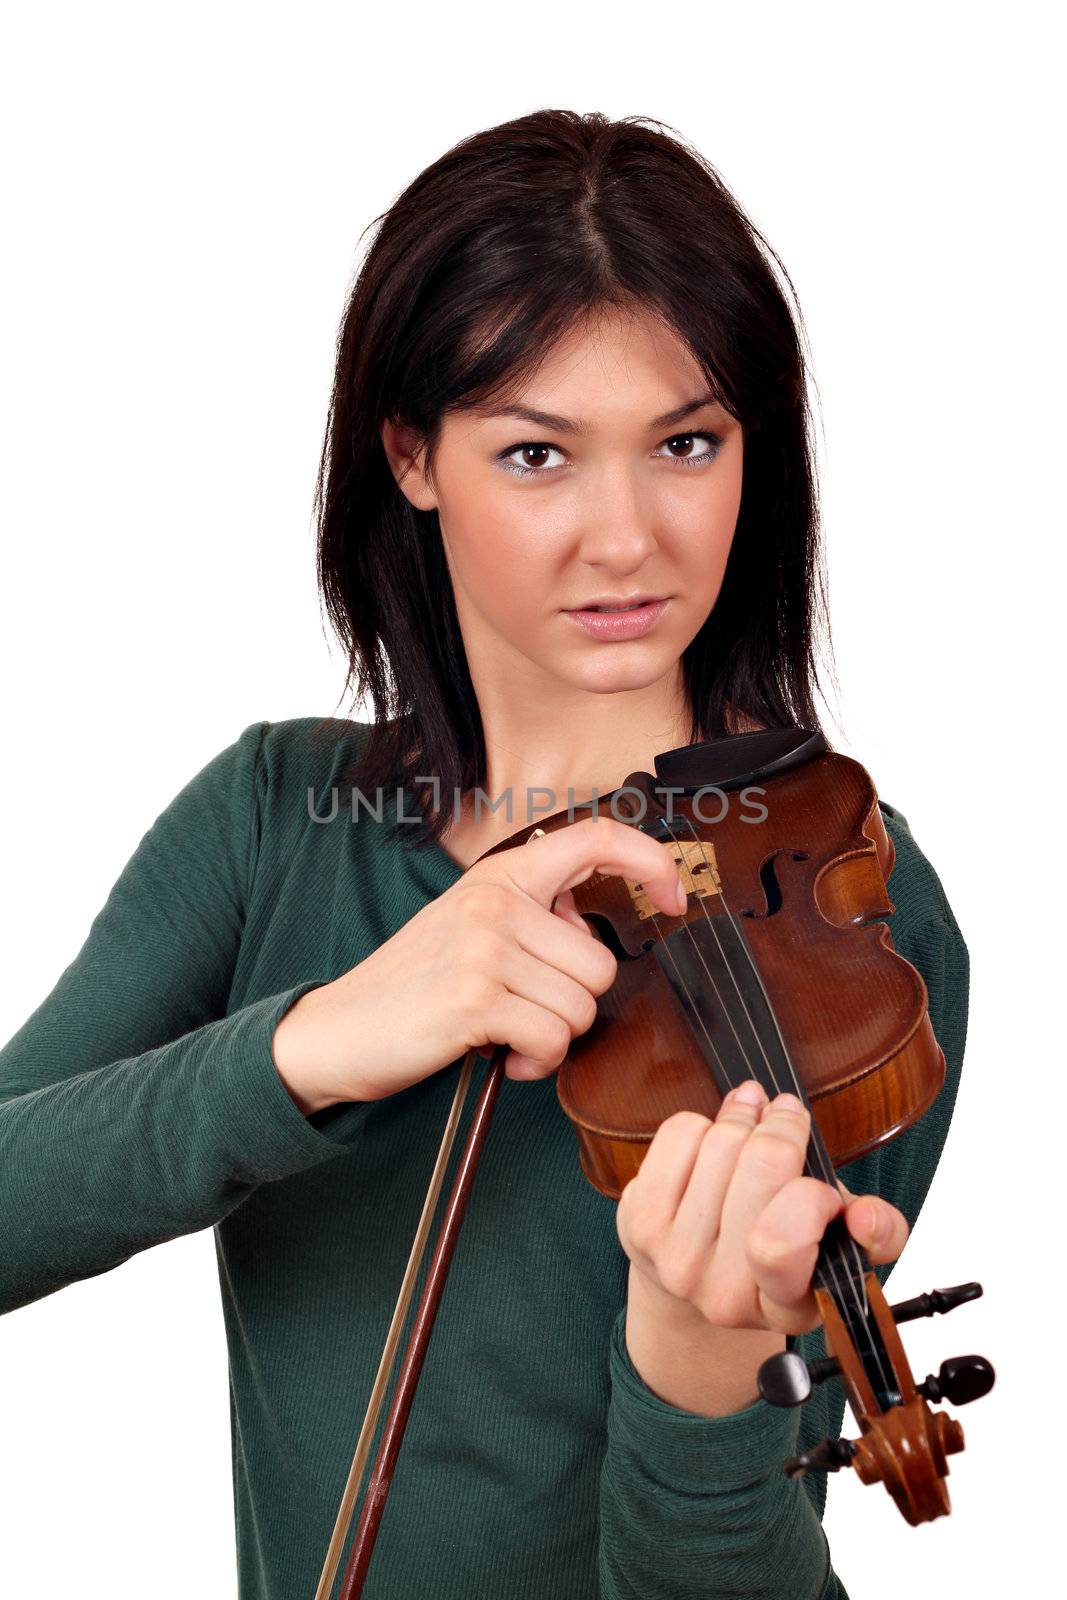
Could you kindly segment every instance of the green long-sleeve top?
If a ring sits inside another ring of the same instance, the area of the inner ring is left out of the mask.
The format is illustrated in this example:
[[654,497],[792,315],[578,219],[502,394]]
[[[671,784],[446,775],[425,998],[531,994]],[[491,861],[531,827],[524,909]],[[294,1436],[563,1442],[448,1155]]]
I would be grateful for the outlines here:
[[[355,1419],[370,1390],[460,1063],[384,1100],[302,1115],[272,1063],[272,1030],[296,997],[356,965],[462,874],[442,846],[402,847],[364,810],[354,822],[342,788],[364,730],[336,721],[329,744],[313,737],[314,719],[251,725],[187,784],[139,842],[71,966],[0,1054],[0,1311],[22,1306],[174,1237],[213,1226],[229,1354],[233,1475],[240,1600],[311,1600],[351,1460]],[[503,1083],[410,1420],[365,1592],[368,1600],[725,1600],[842,1600],[821,1524],[826,1475],[786,1479],[783,1458],[841,1429],[844,1401],[836,1379],[796,1411],[756,1403],[733,1415],[711,1419],[672,1407],[650,1392],[628,1360],[624,1337],[627,1262],[615,1229],[615,1207],[581,1176],[574,1132],[558,1104],[554,1080]],[[898,811],[883,808],[897,853],[890,883],[895,945],[925,976],[934,1030],[947,1056],[947,1081],[933,1107],[905,1134],[840,1173],[853,1192],[880,1192],[915,1222],[942,1150],[958,1085],[967,1019],[968,953],[939,881]],[[806,1356],[823,1353],[821,1333],[797,1341]]]

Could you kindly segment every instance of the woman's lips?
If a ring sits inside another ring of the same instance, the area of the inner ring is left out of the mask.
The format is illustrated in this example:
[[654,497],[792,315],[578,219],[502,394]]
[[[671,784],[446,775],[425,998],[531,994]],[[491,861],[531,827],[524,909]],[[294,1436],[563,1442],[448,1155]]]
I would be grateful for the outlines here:
[[589,636],[607,641],[626,640],[641,637],[649,632],[658,622],[668,603],[668,598],[645,603],[626,611],[571,610],[566,612]]

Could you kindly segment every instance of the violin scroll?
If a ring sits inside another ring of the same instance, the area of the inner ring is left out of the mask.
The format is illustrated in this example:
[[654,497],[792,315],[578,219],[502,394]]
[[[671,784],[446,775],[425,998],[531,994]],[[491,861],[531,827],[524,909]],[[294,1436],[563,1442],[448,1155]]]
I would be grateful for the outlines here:
[[851,1463],[864,1484],[883,1483],[909,1524],[916,1525],[951,1511],[944,1480],[948,1473],[947,1457],[965,1448],[961,1424],[945,1413],[931,1411],[928,1401],[947,1399],[959,1406],[986,1395],[995,1383],[995,1370],[985,1358],[975,1355],[950,1358],[921,1384],[916,1386],[898,1337],[886,1338],[886,1325],[948,1311],[982,1294],[981,1284],[970,1283],[920,1296],[889,1308],[873,1273],[865,1280],[870,1309],[892,1367],[896,1389],[890,1396],[875,1396],[859,1355],[832,1300],[818,1289],[830,1356],[807,1364],[797,1351],[787,1351],[764,1362],[757,1377],[761,1397],[772,1405],[789,1406],[805,1403],[817,1383],[841,1376],[862,1434],[858,1440],[828,1439],[783,1463],[786,1476],[798,1477],[811,1470],[837,1471]]

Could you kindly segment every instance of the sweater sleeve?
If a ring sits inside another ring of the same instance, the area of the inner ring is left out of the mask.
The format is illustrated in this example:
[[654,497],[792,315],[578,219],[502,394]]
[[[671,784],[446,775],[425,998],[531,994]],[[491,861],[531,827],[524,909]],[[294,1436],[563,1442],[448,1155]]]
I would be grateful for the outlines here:
[[[745,1410],[715,1419],[673,1408],[647,1389],[625,1350],[625,1310],[614,1325],[610,1350],[611,1397],[601,1481],[600,1600],[781,1600],[847,1600],[847,1592],[834,1570],[822,1527],[828,1477],[823,1471],[790,1481],[782,1471],[784,1459],[843,1431],[845,1396],[837,1379],[818,1385],[804,1407],[774,1408],[759,1400]],[[839,1171],[852,1193],[878,1193],[898,1207],[913,1227],[941,1156],[959,1084],[967,1025],[969,965],[966,945],[932,868],[918,852],[902,818],[890,810],[896,848],[914,858],[902,886],[892,927],[896,948],[919,969],[927,983],[931,1021],[946,1058],[946,1080],[936,1101],[914,1126],[888,1144]],[[809,1360],[825,1354],[822,1329],[787,1341]],[[865,1490],[857,1481],[846,1483],[843,1492],[885,1493],[876,1486]],[[883,1284],[891,1268],[874,1269]],[[887,1499],[886,1516],[897,1514]]]
[[243,928],[258,845],[257,789],[264,724],[255,724],[188,782],[146,833],[93,922],[81,950],[40,1005],[0,1052],[0,1313],[28,1303],[76,1281],[107,1272],[147,1246],[215,1224],[264,1182],[278,1180],[350,1149],[361,1133],[366,1107],[357,1104],[306,1117],[291,1099],[274,1066],[271,1043],[277,1021],[300,996],[326,978],[314,978],[227,1014],[227,1002]]

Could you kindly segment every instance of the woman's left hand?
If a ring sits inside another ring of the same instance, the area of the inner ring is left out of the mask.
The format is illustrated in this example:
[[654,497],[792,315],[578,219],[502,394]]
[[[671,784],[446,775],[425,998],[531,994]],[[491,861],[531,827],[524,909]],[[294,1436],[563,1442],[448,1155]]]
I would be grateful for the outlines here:
[[864,1247],[872,1265],[894,1261],[904,1247],[910,1229],[901,1211],[877,1196],[853,1196],[839,1181],[837,1187],[803,1174],[811,1116],[796,1097],[781,1094],[771,1102],[753,1080],[728,1094],[714,1122],[690,1111],[671,1116],[659,1127],[639,1170],[623,1192],[617,1211],[617,1232],[641,1284],[643,1301],[656,1300],[659,1314],[676,1306],[680,1326],[696,1310],[714,1328],[737,1330],[770,1330],[780,1335],[809,1332],[821,1321],[811,1285],[819,1243],[829,1222],[843,1210],[849,1233]]

